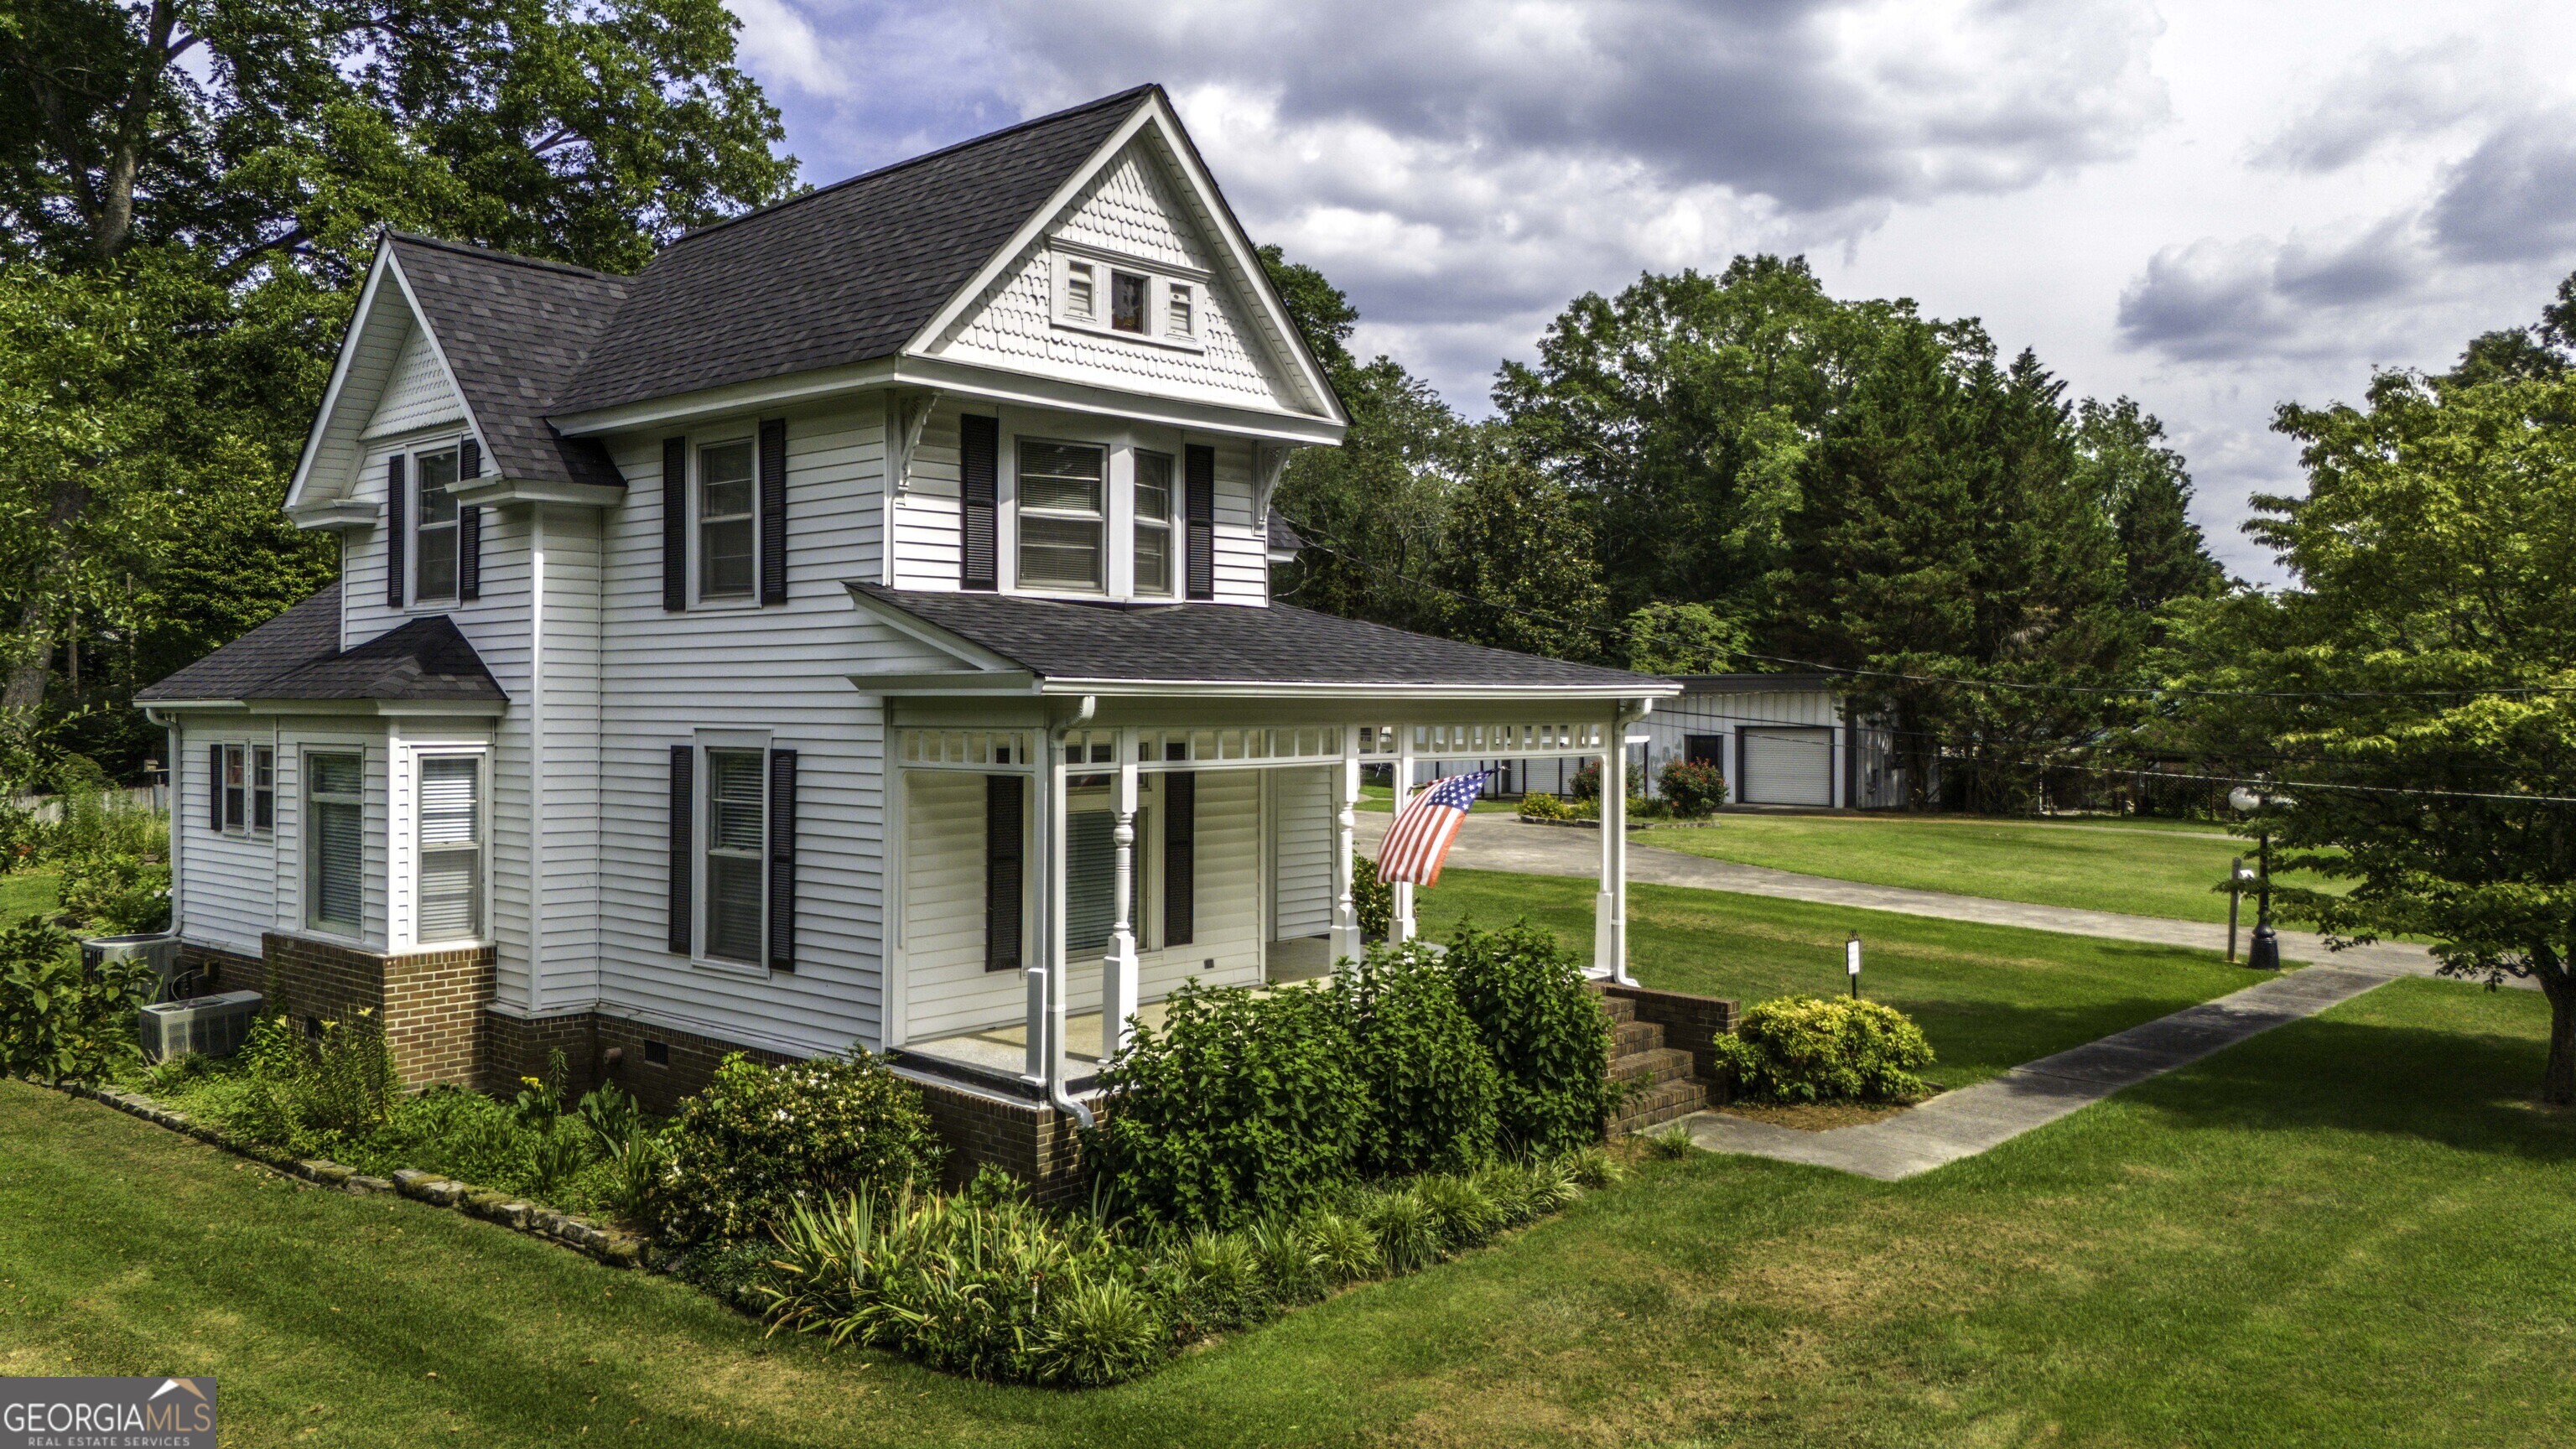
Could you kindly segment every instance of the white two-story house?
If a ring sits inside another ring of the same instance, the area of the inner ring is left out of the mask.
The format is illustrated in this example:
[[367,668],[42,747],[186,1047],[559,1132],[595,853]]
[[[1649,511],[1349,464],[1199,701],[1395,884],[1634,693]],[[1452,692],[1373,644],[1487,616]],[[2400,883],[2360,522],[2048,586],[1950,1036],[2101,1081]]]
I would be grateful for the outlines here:
[[[1271,493],[1292,451],[1339,441],[1343,411],[1161,90],[1148,87],[1016,126],[691,233],[630,278],[396,235],[377,254],[285,506],[294,521],[341,538],[341,582],[138,696],[172,737],[176,922],[190,956],[302,1020],[380,1009],[408,1080],[506,1083],[561,1047],[580,1079],[611,1079],[666,1107],[732,1049],[795,1058],[865,1046],[896,1053],[954,1137],[1030,1176],[1053,1172],[1093,1071],[1132,1017],[1188,978],[1244,985],[1316,973],[1360,946],[1350,900],[1352,810],[1363,765],[1444,756],[1625,758],[1620,743],[1667,682],[1407,634],[1273,602]],[[1598,961],[1621,965],[1621,833],[1605,830]]]

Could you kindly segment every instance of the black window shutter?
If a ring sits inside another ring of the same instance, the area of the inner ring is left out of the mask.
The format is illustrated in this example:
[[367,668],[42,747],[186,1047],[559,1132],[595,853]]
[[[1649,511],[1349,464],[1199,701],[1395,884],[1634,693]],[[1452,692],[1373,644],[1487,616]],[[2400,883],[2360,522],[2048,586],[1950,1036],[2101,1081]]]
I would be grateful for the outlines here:
[[687,501],[688,444],[685,436],[664,439],[662,471],[663,608],[672,612],[685,611],[687,596]]
[[1168,947],[1192,943],[1195,919],[1195,774],[1189,771],[1165,774],[1164,926],[1163,944]]
[[768,953],[770,970],[788,972],[795,971],[796,843],[797,750],[775,748],[769,754],[768,883]]
[[218,743],[209,747],[210,772],[208,778],[210,810],[208,819],[209,829],[219,833],[225,829],[224,802],[224,781],[225,747]]
[[405,456],[397,455],[387,461],[387,600],[390,607],[401,609],[406,601],[407,488]]
[[961,589],[987,591],[998,588],[998,417],[967,415],[960,417],[961,551]]
[[1020,969],[1022,962],[1024,777],[1016,775],[986,776],[986,970],[991,971]]
[[690,955],[693,948],[692,903],[694,837],[693,820],[694,790],[694,746],[674,745],[669,750],[669,794],[668,949],[675,954]]
[[1214,598],[1213,576],[1214,450],[1210,445],[1188,445],[1185,450],[1186,597],[1197,601]]
[[760,423],[757,453],[758,482],[760,601],[763,606],[788,602],[787,547],[786,423],[775,419]]
[[[480,505],[460,504],[458,510],[459,601],[479,600],[480,590]],[[460,480],[479,478],[482,474],[482,458],[479,443],[469,436],[460,442],[458,472]]]

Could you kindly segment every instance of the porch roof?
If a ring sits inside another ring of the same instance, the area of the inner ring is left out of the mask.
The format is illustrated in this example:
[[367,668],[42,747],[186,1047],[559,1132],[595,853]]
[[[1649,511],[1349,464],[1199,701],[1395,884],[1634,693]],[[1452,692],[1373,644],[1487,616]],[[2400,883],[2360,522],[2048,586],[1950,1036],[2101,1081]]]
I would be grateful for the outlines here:
[[508,698],[457,626],[445,614],[417,618],[346,650],[339,649],[341,586],[335,583],[229,644],[140,691],[134,697],[141,704],[265,701],[358,701],[486,705],[502,704]]
[[1124,604],[979,593],[902,590],[854,581],[847,586],[861,608],[959,658],[967,673],[1025,673],[1033,692],[1076,685],[1149,685],[1187,689],[1225,686],[1428,689],[1606,698],[1671,695],[1678,686],[1658,677],[1446,640],[1288,606],[1205,603]]

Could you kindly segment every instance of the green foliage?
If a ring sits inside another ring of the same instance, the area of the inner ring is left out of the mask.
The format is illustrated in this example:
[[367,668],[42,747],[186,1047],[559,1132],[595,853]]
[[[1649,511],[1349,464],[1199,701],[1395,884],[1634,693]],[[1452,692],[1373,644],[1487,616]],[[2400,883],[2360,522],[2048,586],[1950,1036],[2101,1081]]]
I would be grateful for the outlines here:
[[1524,795],[1516,811],[1522,819],[1551,821],[1577,818],[1575,812],[1560,798],[1552,793],[1532,791]]
[[1363,939],[1370,941],[1384,940],[1392,926],[1394,906],[1393,887],[1380,879],[1375,860],[1355,852],[1352,858],[1353,879],[1352,890],[1355,922]]
[[1101,1072],[1104,1117],[1084,1134],[1085,1157],[1112,1200],[1150,1220],[1193,1225],[1229,1226],[1302,1207],[1322,1191],[1352,1179],[1367,1143],[1372,1108],[1348,1026],[1331,993],[1303,988],[1261,996],[1240,988],[1209,989],[1192,980],[1171,996],[1161,1028],[1140,1028],[1130,1048]]
[[1749,632],[1741,618],[1720,614],[1707,605],[1695,603],[1650,603],[1629,614],[1624,623],[1626,667],[1641,673],[1669,676],[1707,675],[1731,672],[1751,644]]
[[1491,1156],[1497,1127],[1498,1073],[1474,1022],[1459,1005],[1449,970],[1428,942],[1416,941],[1399,946],[1371,945],[1364,961],[1343,964],[1328,989],[1356,1051],[1352,1065],[1367,1095],[1369,1112],[1356,1164],[1369,1176],[1470,1170]]
[[725,1058],[707,1089],[684,1102],[669,1128],[670,1158],[658,1201],[663,1235],[679,1243],[751,1236],[784,1219],[797,1206],[853,1193],[883,1195],[933,1182],[944,1151],[931,1128],[916,1088],[894,1075],[880,1059],[855,1046],[848,1057],[765,1067],[739,1052]]
[[1605,1076],[1611,1044],[1609,1020],[1583,979],[1581,964],[1549,933],[1523,919],[1495,933],[1462,922],[1449,941],[1447,959],[1461,1007],[1474,1020],[1500,1072],[1502,1089],[1498,1105],[1498,1139],[1522,1152],[1552,1155],[1600,1141],[1614,1097]]
[[149,964],[138,959],[102,962],[96,969],[84,969],[70,935],[32,915],[0,935],[0,1073],[55,1083],[100,1081],[140,1060],[138,1012],[158,982]]
[[1935,1055],[1919,1028],[1903,1013],[1877,1002],[1841,998],[1785,997],[1764,1002],[1746,1011],[1735,1033],[1716,1037],[1718,1061],[1739,1095],[1752,1099],[1794,1102],[1904,1102],[1924,1095],[1928,1088],[1916,1073],[1932,1064]]
[[1658,777],[1659,794],[1675,814],[1683,818],[1703,818],[1716,812],[1726,801],[1728,792],[1723,772],[1715,762],[1676,758],[1667,762]]
[[1300,1218],[1294,1231],[1301,1246],[1316,1264],[1319,1275],[1331,1285],[1370,1280],[1386,1269],[1376,1236],[1358,1220],[1334,1211],[1317,1211]]

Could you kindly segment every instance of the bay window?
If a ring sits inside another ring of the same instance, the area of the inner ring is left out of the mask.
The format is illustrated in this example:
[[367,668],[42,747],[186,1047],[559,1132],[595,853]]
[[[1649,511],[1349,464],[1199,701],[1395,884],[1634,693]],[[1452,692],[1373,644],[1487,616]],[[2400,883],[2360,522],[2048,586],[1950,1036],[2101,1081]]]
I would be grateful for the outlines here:
[[475,939],[483,933],[483,857],[485,817],[480,755],[425,755],[419,758],[415,938],[422,943]]
[[1101,446],[1022,439],[1017,446],[1018,582],[1025,587],[1101,590],[1105,581],[1104,561],[1106,449]]
[[317,752],[305,757],[307,792],[305,816],[307,836],[305,914],[307,925],[351,935],[360,931],[363,905],[363,758],[357,753]]

